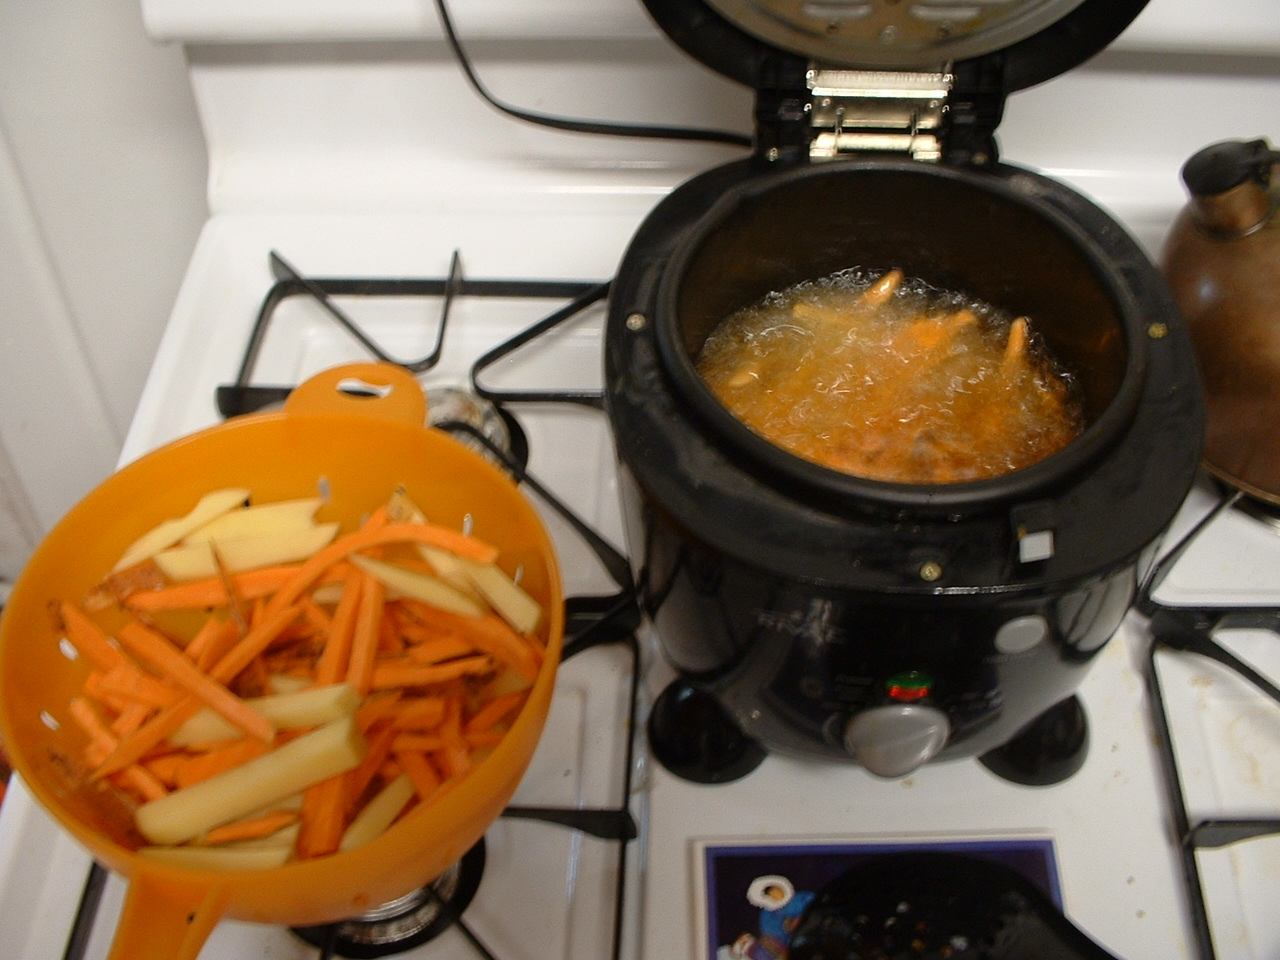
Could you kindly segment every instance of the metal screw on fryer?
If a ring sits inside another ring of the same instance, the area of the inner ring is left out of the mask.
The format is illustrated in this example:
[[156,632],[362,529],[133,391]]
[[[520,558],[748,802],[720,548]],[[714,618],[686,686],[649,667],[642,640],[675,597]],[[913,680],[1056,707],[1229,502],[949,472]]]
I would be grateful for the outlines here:
[[626,319],[625,324],[628,330],[635,332],[642,330],[646,325],[646,317],[641,313],[636,312],[629,315]]
[[941,577],[943,572],[941,564],[936,561],[931,560],[923,563],[920,567],[918,572],[921,579],[927,582],[932,582],[936,581]]
[[777,162],[780,156],[780,150],[776,147],[770,147],[765,154],[766,160],[770,162]]
[[1160,322],[1156,322],[1149,325],[1147,332],[1150,339],[1162,339],[1168,334],[1169,330],[1167,324]]

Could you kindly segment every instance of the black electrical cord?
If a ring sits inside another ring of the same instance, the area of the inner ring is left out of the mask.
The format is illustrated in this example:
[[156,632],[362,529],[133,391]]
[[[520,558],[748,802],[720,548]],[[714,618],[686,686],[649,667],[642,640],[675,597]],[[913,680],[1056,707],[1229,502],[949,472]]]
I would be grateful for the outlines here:
[[526,122],[565,131],[603,135],[640,138],[714,142],[750,148],[754,144],[750,135],[727,131],[657,125],[627,124],[564,117],[532,112],[506,104],[490,94],[479,78],[457,35],[445,0],[434,0],[445,36],[467,80],[479,96],[500,112]]

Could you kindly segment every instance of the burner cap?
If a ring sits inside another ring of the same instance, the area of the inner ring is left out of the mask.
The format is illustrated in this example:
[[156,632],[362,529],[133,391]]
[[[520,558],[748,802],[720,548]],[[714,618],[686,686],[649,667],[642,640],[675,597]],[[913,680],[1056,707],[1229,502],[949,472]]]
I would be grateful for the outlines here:
[[[293,928],[293,932],[313,946],[330,949],[333,955],[358,960],[394,955],[414,948],[437,937],[452,924],[454,915],[462,913],[471,902],[479,886],[485,864],[485,851],[483,837],[461,860],[448,870],[429,888],[420,888],[358,916],[335,924]],[[449,912],[441,911],[437,897],[449,906]]]

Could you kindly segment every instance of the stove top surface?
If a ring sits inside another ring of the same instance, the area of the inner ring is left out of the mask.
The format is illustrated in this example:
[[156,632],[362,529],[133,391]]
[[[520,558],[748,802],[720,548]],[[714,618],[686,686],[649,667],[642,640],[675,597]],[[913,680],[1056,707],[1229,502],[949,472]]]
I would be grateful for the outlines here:
[[[711,787],[682,782],[648,758],[640,730],[625,720],[631,667],[623,649],[590,650],[564,666],[548,733],[515,802],[584,807],[627,803],[641,828],[620,867],[616,846],[573,831],[504,817],[488,835],[488,865],[467,921],[496,957],[583,960],[608,957],[618,931],[624,960],[714,957],[707,851],[752,846],[1047,842],[1064,910],[1092,937],[1126,960],[1197,956],[1177,847],[1170,842],[1170,821],[1143,675],[1146,622],[1134,613],[1099,657],[1080,691],[1093,737],[1085,766],[1065,784],[1038,788],[1005,783],[971,760],[927,765],[901,781],[879,780],[853,766],[813,764],[773,755],[742,781]],[[210,220],[197,250],[135,419],[122,460],[216,421],[214,387],[235,380],[254,318],[272,281],[267,254],[275,248],[309,277],[421,277],[442,275],[457,248],[468,276],[603,280],[644,210],[621,207],[562,218],[554,253],[539,245],[542,216],[404,217],[225,215]],[[1184,654],[1161,653],[1158,662],[1172,708],[1178,754],[1194,816],[1276,816],[1280,808],[1280,713],[1229,673]],[[57,956],[72,917],[88,859],[15,789],[0,816],[0,926],[27,936],[17,956]],[[530,439],[530,470],[613,544],[623,545],[611,441],[604,415],[581,405],[521,404],[515,412]],[[1167,604],[1277,603],[1280,538],[1234,510],[1216,519],[1166,579],[1158,597]],[[1263,960],[1280,953],[1280,924],[1268,907],[1280,893],[1274,837],[1199,854],[1221,957]],[[598,389],[603,308],[599,305],[488,371],[494,386],[545,385]],[[264,382],[294,382],[319,369],[362,356],[359,347],[305,298],[292,298],[274,321],[253,373]],[[422,377],[425,386],[462,383],[475,356],[544,316],[555,304],[462,299],[453,303],[442,364]],[[438,302],[338,298],[398,356],[415,356],[432,340]],[[228,921],[219,925],[201,957],[313,958],[318,952],[287,931]],[[551,520],[569,594],[606,592],[610,581],[571,530]],[[641,632],[640,712],[670,678],[651,637]],[[123,884],[109,881],[84,957],[104,958]],[[1272,633],[1254,630],[1230,638],[1274,676],[1280,675],[1280,649]],[[405,955],[423,959],[480,956],[459,930],[453,930]],[[1218,493],[1207,483],[1195,488],[1170,536],[1176,539],[1213,505]],[[639,749],[626,798],[624,747],[633,734]],[[623,876],[621,927],[615,926],[616,885]],[[28,863],[51,864],[34,883]]]

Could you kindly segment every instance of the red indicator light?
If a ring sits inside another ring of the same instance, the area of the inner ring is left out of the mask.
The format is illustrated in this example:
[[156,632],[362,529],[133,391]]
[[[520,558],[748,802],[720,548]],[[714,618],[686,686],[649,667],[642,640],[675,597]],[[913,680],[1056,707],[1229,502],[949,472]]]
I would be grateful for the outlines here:
[[885,690],[889,697],[895,701],[907,703],[918,701],[926,697],[931,693],[933,679],[924,673],[916,671],[907,671],[893,676],[886,681]]

